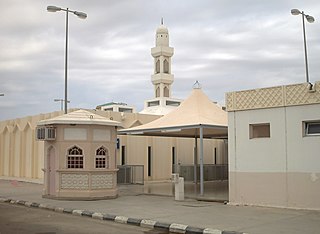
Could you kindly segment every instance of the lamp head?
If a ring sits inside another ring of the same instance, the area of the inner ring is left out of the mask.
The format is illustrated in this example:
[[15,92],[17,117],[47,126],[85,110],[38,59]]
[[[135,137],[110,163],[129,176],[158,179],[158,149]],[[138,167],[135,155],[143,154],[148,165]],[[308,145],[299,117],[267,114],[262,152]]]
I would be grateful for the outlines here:
[[48,12],[54,12],[59,11],[62,9],[60,7],[52,6],[48,6],[47,9]]
[[291,12],[292,15],[297,15],[301,14],[300,10],[296,9],[292,9]]
[[306,15],[306,18],[309,23],[313,23],[315,21],[314,17],[310,16],[311,15]]
[[74,14],[78,16],[78,17],[82,19],[86,19],[87,18],[87,14],[82,12],[75,11]]

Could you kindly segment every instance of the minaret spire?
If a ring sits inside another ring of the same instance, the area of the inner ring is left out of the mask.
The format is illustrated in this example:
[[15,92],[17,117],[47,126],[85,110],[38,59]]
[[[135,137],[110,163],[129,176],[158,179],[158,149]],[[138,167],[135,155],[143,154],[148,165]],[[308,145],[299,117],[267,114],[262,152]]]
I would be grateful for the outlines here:
[[161,25],[165,24],[163,22],[163,16],[161,19]]

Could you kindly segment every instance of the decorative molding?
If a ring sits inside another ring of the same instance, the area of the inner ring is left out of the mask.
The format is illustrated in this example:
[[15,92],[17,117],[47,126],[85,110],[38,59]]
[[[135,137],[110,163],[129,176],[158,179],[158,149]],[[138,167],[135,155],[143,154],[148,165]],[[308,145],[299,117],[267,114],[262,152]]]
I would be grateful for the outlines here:
[[226,103],[227,111],[235,111],[255,109],[271,108],[280,107],[301,105],[312,104],[320,104],[320,82],[316,82],[312,87],[307,83],[298,84],[257,89],[242,91],[232,92],[226,93]]

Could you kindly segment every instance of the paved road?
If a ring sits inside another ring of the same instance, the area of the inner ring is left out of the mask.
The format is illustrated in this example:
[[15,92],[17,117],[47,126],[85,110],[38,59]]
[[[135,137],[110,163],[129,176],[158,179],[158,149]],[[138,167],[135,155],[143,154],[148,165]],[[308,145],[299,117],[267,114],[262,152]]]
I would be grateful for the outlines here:
[[121,224],[84,217],[73,216],[73,215],[54,212],[46,210],[31,208],[23,206],[8,204],[4,203],[0,203],[0,234],[17,234],[21,233],[26,234],[84,234],[92,233],[99,234],[110,234],[122,233],[135,234],[160,234],[165,233],[159,231],[133,226]]

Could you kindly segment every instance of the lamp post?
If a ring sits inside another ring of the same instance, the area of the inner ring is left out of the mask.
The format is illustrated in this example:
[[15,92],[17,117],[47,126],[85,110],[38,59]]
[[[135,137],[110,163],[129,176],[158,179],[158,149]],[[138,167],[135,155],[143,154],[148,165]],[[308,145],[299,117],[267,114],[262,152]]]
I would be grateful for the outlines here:
[[[60,102],[61,104],[61,110],[62,112],[63,108],[64,99],[54,99],[54,102]],[[70,101],[67,101],[67,103],[70,103]]]
[[50,12],[65,11],[66,13],[66,31],[65,50],[65,89],[64,108],[64,113],[67,114],[67,105],[68,101],[67,94],[67,71],[68,53],[68,16],[69,12],[74,14],[79,17],[79,18],[84,19],[87,17],[87,14],[82,12],[74,11],[69,10],[69,8],[64,9],[59,7],[53,6],[48,6],[47,9],[48,12]]
[[305,14],[304,11],[301,11],[297,9],[292,9],[291,12],[292,15],[297,15],[301,14],[302,18],[303,31],[304,45],[305,60],[306,74],[306,80],[308,84],[309,82],[308,64],[307,55],[306,36],[305,29],[305,17],[309,23],[313,23],[315,21],[314,17]]

